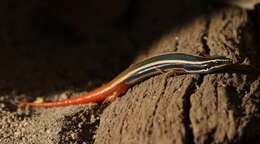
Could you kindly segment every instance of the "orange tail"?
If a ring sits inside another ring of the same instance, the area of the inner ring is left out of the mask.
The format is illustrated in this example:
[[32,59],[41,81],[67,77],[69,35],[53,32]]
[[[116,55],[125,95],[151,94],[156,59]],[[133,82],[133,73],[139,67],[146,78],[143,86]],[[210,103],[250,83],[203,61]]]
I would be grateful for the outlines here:
[[18,103],[24,104],[29,106],[42,107],[53,107],[66,106],[78,104],[83,104],[87,103],[100,101],[105,99],[110,96],[116,93],[116,97],[117,96],[123,93],[127,90],[128,86],[129,85],[121,84],[115,88],[106,90],[107,86],[105,85],[102,87],[85,94],[81,96],[68,99],[63,100],[61,101],[55,102],[37,103],[30,102],[18,101]]

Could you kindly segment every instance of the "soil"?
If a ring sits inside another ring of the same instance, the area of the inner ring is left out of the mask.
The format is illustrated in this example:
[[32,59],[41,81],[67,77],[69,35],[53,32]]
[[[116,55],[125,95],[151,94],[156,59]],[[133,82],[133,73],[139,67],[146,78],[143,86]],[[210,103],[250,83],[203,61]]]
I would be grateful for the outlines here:
[[[259,143],[260,129],[260,78],[258,70],[260,63],[259,37],[260,11],[256,9],[248,11],[237,7],[218,3],[201,1],[181,0],[174,1],[170,0],[160,1],[142,0],[138,1],[132,0],[111,1],[106,7],[99,7],[99,3],[94,1],[79,1],[72,4],[68,1],[58,1],[54,3],[50,1],[14,2],[0,1],[1,18],[0,32],[0,143],[7,144],[65,144],[102,144],[107,143],[142,144],[146,143],[153,144],[161,143],[165,144],[204,143]],[[126,93],[109,104],[96,103],[54,108],[43,108],[29,107],[17,103],[18,100],[33,101],[39,97],[47,101],[56,101],[77,96],[94,89],[110,80],[130,65],[145,58],[167,52],[183,52],[197,55],[222,56],[230,58],[240,65],[235,69],[227,69],[216,73],[199,75],[195,74],[188,74],[169,77],[162,75],[155,76],[141,82],[128,89]],[[88,9],[84,9],[83,4],[87,5]],[[245,67],[247,72],[242,72]]]

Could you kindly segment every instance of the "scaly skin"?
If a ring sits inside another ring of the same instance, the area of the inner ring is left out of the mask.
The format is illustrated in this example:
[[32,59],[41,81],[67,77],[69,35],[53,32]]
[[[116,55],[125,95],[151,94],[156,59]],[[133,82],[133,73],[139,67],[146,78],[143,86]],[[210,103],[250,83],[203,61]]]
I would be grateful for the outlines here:
[[104,102],[110,102],[114,100],[118,95],[125,93],[128,88],[134,84],[146,78],[148,78],[154,75],[162,73],[167,73],[167,75],[172,75],[178,73],[197,73],[197,74],[214,72],[215,71],[223,68],[231,64],[232,64],[232,60],[224,57],[206,57],[196,56],[188,54],[182,53],[167,53],[169,54],[164,54],[147,59],[130,67],[124,71],[110,82],[97,89],[78,97],[68,99],[56,102],[36,103],[26,102],[20,101],[19,103],[25,104],[30,106],[41,107],[50,107],[65,106],[77,104],[82,104],[91,102],[95,102],[99,101],[104,100]]

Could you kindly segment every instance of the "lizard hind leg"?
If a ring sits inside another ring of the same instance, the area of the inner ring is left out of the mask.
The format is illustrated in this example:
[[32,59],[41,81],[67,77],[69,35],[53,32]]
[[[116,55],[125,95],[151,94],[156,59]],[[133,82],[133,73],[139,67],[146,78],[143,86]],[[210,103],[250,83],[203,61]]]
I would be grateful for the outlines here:
[[182,70],[178,70],[172,69],[174,70],[171,70],[167,72],[166,73],[166,78],[173,76],[175,76],[179,74],[183,74],[186,73]]
[[165,74],[166,78],[177,75],[177,74],[181,74],[186,73],[182,70],[179,70],[175,69],[168,71],[163,70],[159,68],[156,68],[156,72],[157,71],[162,74]]
[[106,103],[114,101],[119,95],[124,93],[128,88],[128,85],[125,85],[121,86],[122,87],[116,89],[116,90],[111,93],[112,94],[108,96],[103,102],[104,103]]
[[119,96],[118,92],[117,91],[113,91],[115,92],[111,92],[113,93],[110,95],[102,102],[103,104],[114,101],[115,100],[117,96]]

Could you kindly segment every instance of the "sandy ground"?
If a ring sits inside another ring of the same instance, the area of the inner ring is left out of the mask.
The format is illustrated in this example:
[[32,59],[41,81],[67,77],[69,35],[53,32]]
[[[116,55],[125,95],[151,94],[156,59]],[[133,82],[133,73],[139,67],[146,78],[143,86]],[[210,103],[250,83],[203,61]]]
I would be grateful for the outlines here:
[[[54,4],[47,9],[46,3],[18,3],[14,4],[2,1],[1,6],[2,24],[1,22],[0,57],[0,143],[6,144],[19,143],[45,144],[68,143],[78,144],[131,143],[230,143],[257,142],[260,129],[259,101],[260,95],[260,77],[256,74],[241,74],[241,71],[223,72],[205,75],[183,75],[167,78],[163,75],[155,76],[133,86],[123,95],[110,104],[94,103],[66,107],[52,108],[32,108],[17,103],[18,100],[34,101],[38,97],[42,98],[46,101],[55,101],[80,95],[97,87],[110,80],[131,64],[151,56],[166,52],[184,52],[193,54],[220,55],[233,59],[235,62],[255,68],[259,68],[260,53],[259,48],[259,29],[255,26],[259,24],[259,11],[247,11],[234,7],[204,3],[203,2],[193,3],[189,1],[166,1],[160,4],[155,1],[129,1],[115,1],[118,5],[105,9],[90,9],[98,4],[94,2],[89,5],[87,12],[83,8],[76,11],[68,12],[69,1],[65,1],[63,7],[56,9],[60,3],[47,3]],[[97,13],[98,19],[93,19],[93,10]],[[74,3],[75,7],[82,4]]]

